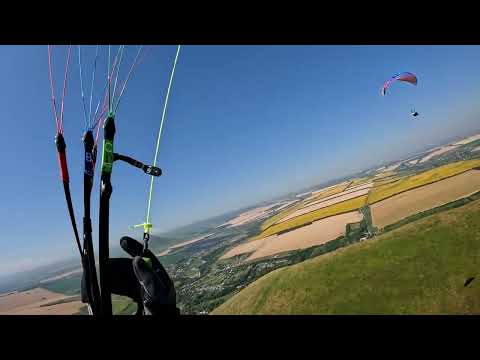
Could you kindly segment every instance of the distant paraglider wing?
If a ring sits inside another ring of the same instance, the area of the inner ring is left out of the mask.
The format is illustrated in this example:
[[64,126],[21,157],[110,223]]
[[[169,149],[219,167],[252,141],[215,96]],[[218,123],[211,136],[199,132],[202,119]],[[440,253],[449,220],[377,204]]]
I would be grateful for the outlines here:
[[398,81],[402,81],[407,82],[416,86],[418,81],[416,76],[412,73],[408,72],[402,72],[404,73],[397,74],[385,82],[382,88],[381,93],[383,97],[386,94],[387,90],[394,82]]

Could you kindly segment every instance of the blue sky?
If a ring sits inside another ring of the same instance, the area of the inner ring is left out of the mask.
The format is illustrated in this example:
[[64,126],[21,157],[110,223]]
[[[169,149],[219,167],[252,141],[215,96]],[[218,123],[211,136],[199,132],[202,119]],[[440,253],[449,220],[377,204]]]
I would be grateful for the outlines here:
[[[180,54],[161,145],[159,163],[165,174],[156,182],[151,217],[159,232],[261,201],[391,160],[453,135],[461,135],[480,129],[477,100],[480,94],[480,46],[183,46]],[[3,126],[0,136],[0,148],[2,153],[0,224],[2,228],[0,274],[17,271],[76,254],[58,170],[54,141],[55,127],[51,106],[46,46],[0,46],[0,115]],[[157,46],[151,48],[130,81],[117,114],[116,151],[146,162],[152,161],[164,96],[176,46]],[[111,242],[117,244],[120,236],[129,233],[128,226],[144,221],[149,180],[143,173],[121,163],[115,163],[112,180],[114,190],[111,202]],[[66,99],[64,123],[73,199],[79,225],[82,213],[82,143],[83,119],[76,47],[74,49]],[[410,70],[419,76],[419,85],[396,84],[388,96],[381,98],[379,91],[384,81],[393,73]],[[53,53],[57,96],[59,96],[66,47],[55,47]],[[88,94],[95,47],[83,47],[85,93]],[[97,242],[98,196],[98,177],[92,195],[94,238]],[[137,48],[129,45],[121,74],[125,75]],[[105,76],[106,48],[103,48],[97,72]],[[408,115],[413,106],[421,115],[415,122]],[[96,82],[97,95],[102,84]]]

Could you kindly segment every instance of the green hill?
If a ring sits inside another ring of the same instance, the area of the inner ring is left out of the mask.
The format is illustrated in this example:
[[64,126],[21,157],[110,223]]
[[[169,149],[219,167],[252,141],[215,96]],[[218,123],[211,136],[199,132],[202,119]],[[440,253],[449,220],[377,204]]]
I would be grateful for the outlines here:
[[[212,312],[212,314],[480,314],[480,199],[461,207],[433,215],[408,224],[377,237],[306,261],[299,264],[276,270],[264,276],[244,289]],[[468,287],[464,287],[465,280],[471,277],[476,278]]]

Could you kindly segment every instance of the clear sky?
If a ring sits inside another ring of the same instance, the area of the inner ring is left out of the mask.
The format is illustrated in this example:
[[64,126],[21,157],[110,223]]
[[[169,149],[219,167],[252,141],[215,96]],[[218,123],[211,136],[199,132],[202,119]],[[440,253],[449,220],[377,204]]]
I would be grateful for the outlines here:
[[[165,174],[156,182],[151,217],[159,232],[242,207],[391,160],[451,136],[480,129],[478,98],[480,94],[480,46],[183,46],[180,54],[161,145],[159,162]],[[2,122],[0,149],[2,154],[0,224],[2,228],[0,263],[0,275],[32,267],[67,256],[77,256],[59,175],[54,142],[55,128],[51,106],[46,46],[0,46],[0,115]],[[117,128],[115,150],[146,162],[152,161],[164,96],[176,46],[157,46],[150,49],[129,83],[116,117]],[[116,163],[112,175],[114,190],[111,201],[111,243],[118,244],[119,236],[129,233],[128,226],[144,221],[149,179],[143,173],[122,163]],[[65,132],[73,198],[77,219],[81,230],[83,147],[81,139],[83,127],[77,52],[74,48],[65,106]],[[419,85],[396,84],[388,96],[380,97],[380,87],[389,76],[402,71],[414,72],[419,78]],[[66,47],[55,47],[53,53],[57,96],[59,96]],[[88,98],[95,47],[82,47],[84,54],[84,88]],[[92,197],[95,244],[98,232],[98,176]],[[130,45],[121,74],[125,75],[137,48]],[[106,46],[96,72],[106,78]],[[408,114],[413,107],[421,113],[415,121]],[[97,97],[102,85],[98,81],[95,87]]]

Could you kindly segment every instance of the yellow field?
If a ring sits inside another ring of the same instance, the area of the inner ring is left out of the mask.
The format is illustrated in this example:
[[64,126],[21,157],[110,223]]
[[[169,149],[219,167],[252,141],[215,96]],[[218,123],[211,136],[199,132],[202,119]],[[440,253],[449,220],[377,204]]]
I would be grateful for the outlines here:
[[480,166],[480,159],[476,159],[472,160],[462,161],[449,164],[412,176],[402,179],[399,181],[373,188],[368,197],[368,203],[371,204],[407,190],[415,188],[462,173],[476,167]]
[[295,227],[299,226],[331,216],[351,211],[356,210],[365,205],[368,195],[365,195],[352,199],[310,212],[266,228],[262,233],[250,239],[251,241],[260,239],[280,232]]
[[302,200],[302,202],[298,203],[292,207],[277,214],[271,217],[264,222],[262,223],[261,228],[262,231],[274,224],[274,223],[278,221],[301,208],[305,206],[305,204]]
[[335,195],[344,191],[350,184],[350,182],[344,182],[334,187],[324,191],[318,193],[306,199],[303,203],[303,205],[306,205],[310,203],[329,196],[334,195]]
[[331,187],[312,196],[277,214],[271,217],[261,224],[261,229],[262,231],[268,228],[277,222],[282,219],[313,202],[318,200],[322,198],[337,194],[345,190],[350,182],[344,182],[332,187]]
[[254,241],[249,241],[236,246],[225,253],[220,259],[225,259],[242,254],[251,253],[245,261],[249,261],[259,258],[271,256],[282,252],[303,249],[323,244],[339,237],[345,235],[346,227],[347,223],[358,223],[363,219],[363,215],[358,211],[353,211],[323,219],[297,229],[278,235],[273,235]]
[[394,176],[396,177],[391,177],[383,179],[375,180],[374,181],[374,187],[377,187],[392,183],[397,181],[405,177],[406,176],[398,176],[400,177]]
[[387,225],[394,223],[414,214],[434,208],[467,196],[480,190],[480,170],[470,170],[458,175],[404,192],[391,197],[382,201],[377,202],[371,206],[372,221],[374,226],[379,228],[383,228]]
[[342,192],[338,195],[333,195],[333,197],[328,197],[313,203],[298,210],[277,222],[276,224],[303,215],[320,209],[329,207],[335,204],[344,202],[357,197],[363,196],[368,194],[370,190],[368,187],[363,189]]

